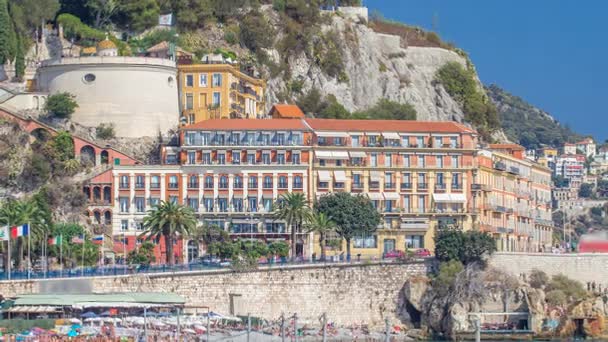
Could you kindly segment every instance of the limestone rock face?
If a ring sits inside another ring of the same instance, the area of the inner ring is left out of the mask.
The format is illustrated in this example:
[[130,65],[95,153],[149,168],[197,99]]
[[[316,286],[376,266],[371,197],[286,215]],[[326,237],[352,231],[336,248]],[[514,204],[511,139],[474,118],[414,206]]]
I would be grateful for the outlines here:
[[[465,66],[466,60],[455,52],[441,48],[419,47],[404,47],[398,36],[376,33],[364,24],[334,16],[332,23],[323,30],[334,30],[340,34],[345,70],[348,80],[341,82],[336,78],[325,75],[315,63],[303,53],[289,60],[293,79],[298,79],[304,82],[304,93],[315,86],[323,95],[332,94],[350,111],[361,110],[372,106],[383,97],[401,103],[410,102],[418,111],[418,120],[452,120],[463,122],[463,113],[460,107],[446,92],[442,86],[434,82],[436,71],[447,62],[458,62]],[[278,95],[286,89],[286,82],[279,76],[268,80],[268,105],[279,101]],[[270,59],[278,60],[279,55],[276,50],[269,50]]]
[[407,280],[403,288],[403,292],[404,296],[408,301],[413,308],[420,312],[423,310],[423,302],[425,294],[429,287],[429,279],[426,277],[415,277]]

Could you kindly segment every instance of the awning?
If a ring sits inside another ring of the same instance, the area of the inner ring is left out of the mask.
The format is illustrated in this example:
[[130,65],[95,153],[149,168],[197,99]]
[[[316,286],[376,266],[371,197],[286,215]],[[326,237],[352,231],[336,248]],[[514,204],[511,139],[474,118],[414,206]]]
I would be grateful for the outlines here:
[[466,201],[466,196],[463,194],[440,194],[434,193],[433,196],[433,200],[437,203],[465,203]]
[[332,157],[332,152],[328,151],[315,151],[315,154],[316,158],[321,159],[331,159]]
[[355,151],[353,152],[349,152],[351,158],[366,158],[367,156],[366,152],[359,151]]
[[377,171],[371,171],[370,174],[371,181],[380,181],[382,180],[384,176],[383,172]]
[[366,134],[365,132],[366,136],[378,136],[382,135],[380,133],[372,132],[366,132]]
[[345,138],[349,137],[349,134],[346,132],[315,132],[315,134],[319,137],[338,137]]
[[334,177],[336,182],[346,182],[346,175],[345,171],[334,171]]
[[395,132],[383,132],[382,135],[385,139],[395,139],[399,140],[400,138],[399,134]]
[[330,171],[320,171],[322,170],[318,171],[318,177],[319,181],[324,182],[330,182],[331,180],[331,175]]
[[383,193],[385,199],[388,200],[398,200],[400,197],[399,193],[393,192],[387,192]]
[[347,160],[349,159],[349,155],[348,152],[344,151],[333,151],[332,154],[333,159]]
[[366,193],[366,194],[370,199],[371,200],[383,200],[383,196],[382,193],[377,192],[373,192],[371,193]]
[[62,308],[55,306],[14,306],[9,309],[8,312],[15,313],[47,313],[56,312],[60,310]]

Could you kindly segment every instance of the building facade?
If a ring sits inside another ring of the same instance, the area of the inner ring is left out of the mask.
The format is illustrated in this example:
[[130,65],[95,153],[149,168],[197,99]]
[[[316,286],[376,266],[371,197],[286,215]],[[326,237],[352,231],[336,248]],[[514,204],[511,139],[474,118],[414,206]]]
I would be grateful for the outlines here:
[[[211,119],[180,128],[180,146],[167,146],[162,149],[162,165],[114,166],[107,188],[104,182],[100,189],[111,216],[106,218],[105,211],[91,212],[92,218],[111,223],[114,236],[127,236],[127,244],[119,246],[127,251],[137,246],[137,238],[143,231],[143,220],[148,210],[161,201],[171,201],[192,207],[201,224],[220,226],[233,237],[264,240],[290,240],[289,227],[273,216],[273,203],[285,193],[302,192],[311,204],[320,197],[334,192],[347,192],[368,196],[381,215],[382,221],[374,232],[354,237],[351,247],[352,255],[381,257],[385,253],[396,250],[434,249],[434,237],[438,228],[451,227],[467,230],[478,229],[490,232],[498,238],[500,251],[537,251],[551,243],[550,205],[551,199],[551,171],[523,157],[523,148],[499,146],[478,153],[476,132],[458,123],[378,120],[290,119]],[[306,256],[321,255],[317,237],[311,233],[298,233],[296,242],[297,254]],[[186,261],[204,253],[195,241],[182,241],[176,251],[177,260]],[[345,253],[345,241],[342,246],[327,246],[329,256]],[[108,192],[113,197],[106,201]]]
[[180,99],[182,114],[182,123],[190,124],[210,119],[233,118],[257,118],[265,115],[265,81],[251,76],[239,70],[239,66],[223,62],[219,64],[209,62],[204,64],[182,64],[178,65],[180,85]]
[[473,210],[476,220],[475,225],[479,230],[489,232],[497,239],[497,250],[511,252],[537,252],[547,250],[551,247],[553,226],[551,216],[551,170],[524,158],[524,150],[522,146],[511,144],[500,145],[491,145],[488,149],[479,151],[476,160],[477,166],[472,187],[473,199]]
[[584,155],[576,154],[574,155],[562,155],[557,157],[555,163],[555,167],[554,172],[555,176],[560,176],[568,180],[570,187],[579,188],[582,180],[586,173],[585,170],[585,164],[586,158]]

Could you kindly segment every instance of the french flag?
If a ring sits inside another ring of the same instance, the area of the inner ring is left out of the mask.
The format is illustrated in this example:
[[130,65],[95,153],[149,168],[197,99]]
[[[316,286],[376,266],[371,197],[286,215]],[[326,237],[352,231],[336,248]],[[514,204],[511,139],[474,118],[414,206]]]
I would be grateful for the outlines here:
[[11,238],[15,238],[23,236],[28,236],[29,234],[29,224],[25,224],[20,226],[15,226],[11,227]]

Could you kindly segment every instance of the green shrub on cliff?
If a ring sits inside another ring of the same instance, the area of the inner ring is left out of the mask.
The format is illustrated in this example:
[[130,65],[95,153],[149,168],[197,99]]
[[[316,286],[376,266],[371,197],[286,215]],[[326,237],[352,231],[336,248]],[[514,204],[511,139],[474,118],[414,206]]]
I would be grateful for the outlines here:
[[74,112],[78,105],[75,100],[75,96],[71,94],[66,92],[58,93],[49,96],[46,103],[45,107],[46,111],[56,117],[69,119]]
[[[568,301],[575,300],[579,300],[584,298],[587,293],[582,284],[575,280],[571,279],[564,275],[560,274],[561,275],[554,275],[551,280],[546,289],[547,291],[547,295],[552,292],[557,291],[562,291]],[[559,295],[555,294],[553,295],[557,297]]]
[[548,275],[544,272],[540,270],[536,269],[533,269],[530,274],[529,277],[529,283],[532,288],[539,289],[549,284],[549,279]]
[[445,229],[440,229],[435,237],[435,248],[436,258],[442,262],[446,262],[455,260],[460,262],[465,265],[477,262],[483,262],[484,258],[496,251],[496,244],[493,237],[483,232],[475,231],[470,231],[464,232],[457,228],[447,228]]
[[442,262],[439,267],[439,271],[435,277],[432,282],[433,289],[441,296],[447,295],[451,290],[457,275],[465,269],[463,265],[460,261],[454,260],[446,262]]

